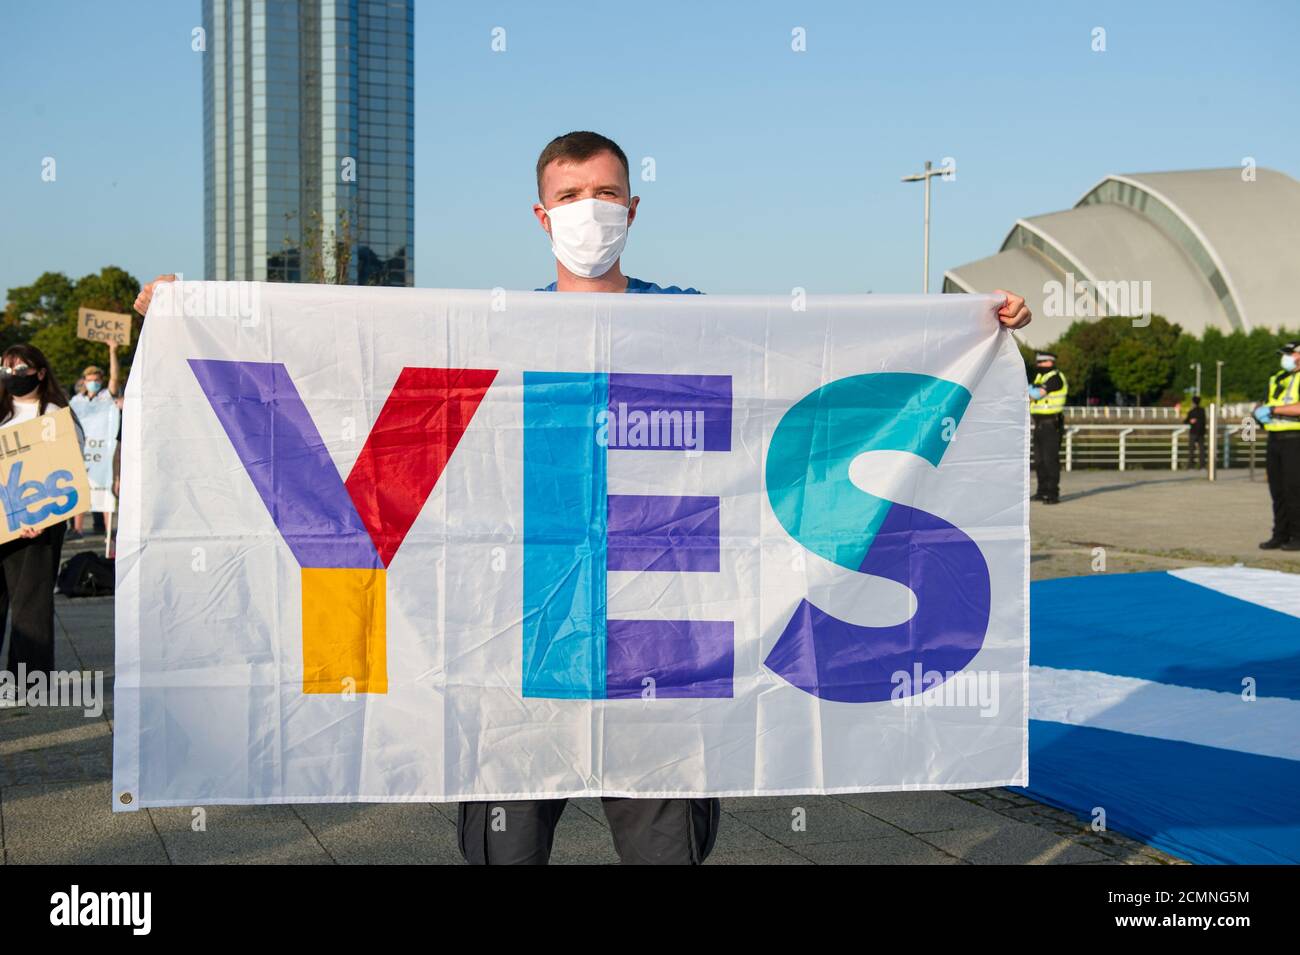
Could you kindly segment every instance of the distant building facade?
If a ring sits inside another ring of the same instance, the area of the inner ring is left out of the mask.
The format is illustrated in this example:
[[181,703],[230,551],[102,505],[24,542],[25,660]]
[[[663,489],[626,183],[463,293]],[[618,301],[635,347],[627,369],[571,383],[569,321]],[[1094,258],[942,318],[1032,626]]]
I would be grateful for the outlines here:
[[1300,183],[1285,174],[1265,168],[1218,169],[1107,176],[1085,194],[1072,209],[1017,220],[996,254],[945,272],[944,292],[988,292],[1000,287],[1024,294],[1036,317],[1024,334],[1030,344],[1042,346],[1058,339],[1074,321],[1112,314],[1160,314],[1195,335],[1212,326],[1226,331],[1296,325],[1296,263],[1300,261]]
[[340,272],[357,285],[413,286],[414,194],[413,161],[413,0],[202,0],[202,20],[206,44],[203,79],[205,243],[205,277],[216,280],[329,281]]

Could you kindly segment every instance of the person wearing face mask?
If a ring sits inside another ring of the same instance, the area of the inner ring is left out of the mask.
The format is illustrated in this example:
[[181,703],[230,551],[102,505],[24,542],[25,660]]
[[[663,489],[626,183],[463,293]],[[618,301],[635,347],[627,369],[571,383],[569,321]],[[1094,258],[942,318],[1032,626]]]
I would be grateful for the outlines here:
[[[578,131],[559,136],[544,148],[536,165],[538,200],[532,212],[550,240],[556,263],[556,280],[538,291],[656,294],[700,294],[695,288],[665,287],[623,274],[621,258],[640,200],[631,194],[628,160],[623,150],[612,140],[594,132]],[[601,802],[620,860],[625,864],[701,864],[713,849],[720,823],[719,799],[605,798]],[[549,859],[555,831],[567,799],[516,801],[466,802],[459,805],[458,834],[463,857],[472,864],[545,864]],[[998,314],[1000,322],[1012,328],[1023,327],[1032,318],[1021,297],[1010,295]]]
[[[535,291],[641,294],[700,294],[696,288],[660,285],[629,276],[622,271],[622,256],[641,198],[631,194],[628,159],[618,143],[593,131],[574,131],[555,138],[542,150],[535,167],[538,198],[531,211],[549,240],[556,264],[556,280]],[[625,864],[700,864],[710,854],[719,828],[720,802],[716,799],[602,798],[601,802],[620,860]],[[458,808],[458,837],[461,854],[471,864],[547,864],[566,799],[465,801]],[[1007,299],[996,314],[1001,325],[1021,329],[1032,317],[1021,296],[1003,292]],[[163,275],[143,287],[134,307],[144,315],[158,283],[176,280],[174,275]]]
[[[19,538],[0,544],[0,631],[7,613],[9,617],[8,673],[16,674],[21,663],[29,674],[38,671],[51,672],[54,668],[54,591],[66,523],[60,522],[40,530],[24,527]],[[54,408],[66,407],[69,403],[43,353],[32,345],[20,344],[5,349],[0,366],[0,427],[29,421]],[[73,418],[79,442],[84,446],[84,435],[74,413]],[[5,689],[14,690],[11,682]]]
[[550,239],[556,262],[557,280],[537,291],[622,292],[644,294],[700,294],[695,288],[666,287],[623,275],[620,260],[631,224],[635,219],[640,198],[631,194],[627,157],[617,143],[595,132],[575,131],[553,139],[541,153],[536,168],[539,201],[533,207],[534,215]]
[[[544,148],[536,165],[538,200],[532,210],[549,239],[556,262],[556,280],[538,291],[631,293],[636,294],[700,294],[695,288],[667,287],[623,275],[621,257],[640,199],[631,195],[628,157],[614,141],[594,132],[578,131],[557,137]],[[606,797],[601,802],[620,860],[625,864],[700,864],[710,854],[716,838],[721,811],[718,799],[643,799]],[[458,843],[466,862],[483,865],[548,864],[557,826],[568,802],[564,799],[462,802],[458,809]]]
[[1269,379],[1266,402],[1255,409],[1254,415],[1268,433],[1266,467],[1273,512],[1273,529],[1271,537],[1259,545],[1261,549],[1272,550],[1300,551],[1300,342],[1288,341],[1279,348],[1281,369]]
[[[103,370],[97,364],[86,367],[82,374],[77,392],[71,399],[71,406],[79,417],[87,417],[86,411],[92,411],[91,404],[97,402],[101,404],[114,401],[119,392],[119,364],[114,343],[108,343],[110,363],[110,371],[106,384]],[[116,502],[111,494],[106,493],[108,489],[92,488],[92,495],[96,498],[92,512],[93,527],[96,533],[106,533],[107,522],[106,515],[116,510]],[[73,520],[73,526],[66,536],[70,540],[80,539],[83,535],[85,514],[78,514]]]
[[118,366],[115,349],[110,351],[111,358],[109,379],[105,381],[104,373],[99,366],[93,365],[87,367],[83,373],[83,379],[85,395],[89,400],[110,401],[116,397],[118,380]]

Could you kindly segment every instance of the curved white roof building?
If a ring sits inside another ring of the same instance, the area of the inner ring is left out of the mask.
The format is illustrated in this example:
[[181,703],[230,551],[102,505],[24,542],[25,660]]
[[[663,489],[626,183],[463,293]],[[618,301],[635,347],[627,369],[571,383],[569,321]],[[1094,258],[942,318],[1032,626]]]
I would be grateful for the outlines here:
[[1076,320],[1110,314],[1159,313],[1195,335],[1212,326],[1228,330],[1295,326],[1300,318],[1300,183],[1283,173],[1258,167],[1253,180],[1244,180],[1242,168],[1106,176],[1084,194],[1072,209],[1018,220],[995,255],[946,271],[944,292],[985,292],[1004,287],[1024,295],[1036,317],[1026,331],[1029,342],[1042,346],[1056,340]]

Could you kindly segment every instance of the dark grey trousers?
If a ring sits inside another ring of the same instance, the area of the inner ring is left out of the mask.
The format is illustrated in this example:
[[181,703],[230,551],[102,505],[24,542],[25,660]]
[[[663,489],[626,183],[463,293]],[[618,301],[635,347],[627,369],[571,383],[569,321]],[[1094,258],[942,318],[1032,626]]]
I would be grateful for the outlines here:
[[1273,508],[1273,540],[1284,542],[1300,538],[1300,431],[1285,432],[1270,432],[1267,445],[1266,470]]
[[27,672],[55,670],[54,590],[66,525],[62,521],[45,529],[36,537],[29,539],[20,538],[0,544],[0,643],[3,639],[5,615],[9,615],[9,644],[6,669],[16,675],[19,663],[26,664]]
[[[623,864],[676,865],[699,865],[712,852],[720,822],[720,802],[716,799],[644,799],[603,797],[602,804],[618,854]],[[458,834],[460,851],[468,863],[482,865],[547,865],[557,825],[567,803],[566,799],[459,803]]]
[[1034,465],[1037,481],[1037,491],[1041,496],[1051,499],[1059,499],[1060,461],[1060,449],[1063,427],[1062,414],[1032,415],[1032,442]]

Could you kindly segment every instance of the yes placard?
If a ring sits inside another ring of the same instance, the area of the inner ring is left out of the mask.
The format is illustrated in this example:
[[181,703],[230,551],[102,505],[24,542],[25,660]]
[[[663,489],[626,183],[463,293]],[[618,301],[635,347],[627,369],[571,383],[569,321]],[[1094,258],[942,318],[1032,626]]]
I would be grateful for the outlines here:
[[41,529],[90,509],[90,492],[84,460],[70,409],[57,408],[29,421],[0,428],[0,494],[3,498],[5,516],[0,531],[0,543],[15,539],[27,528]]

